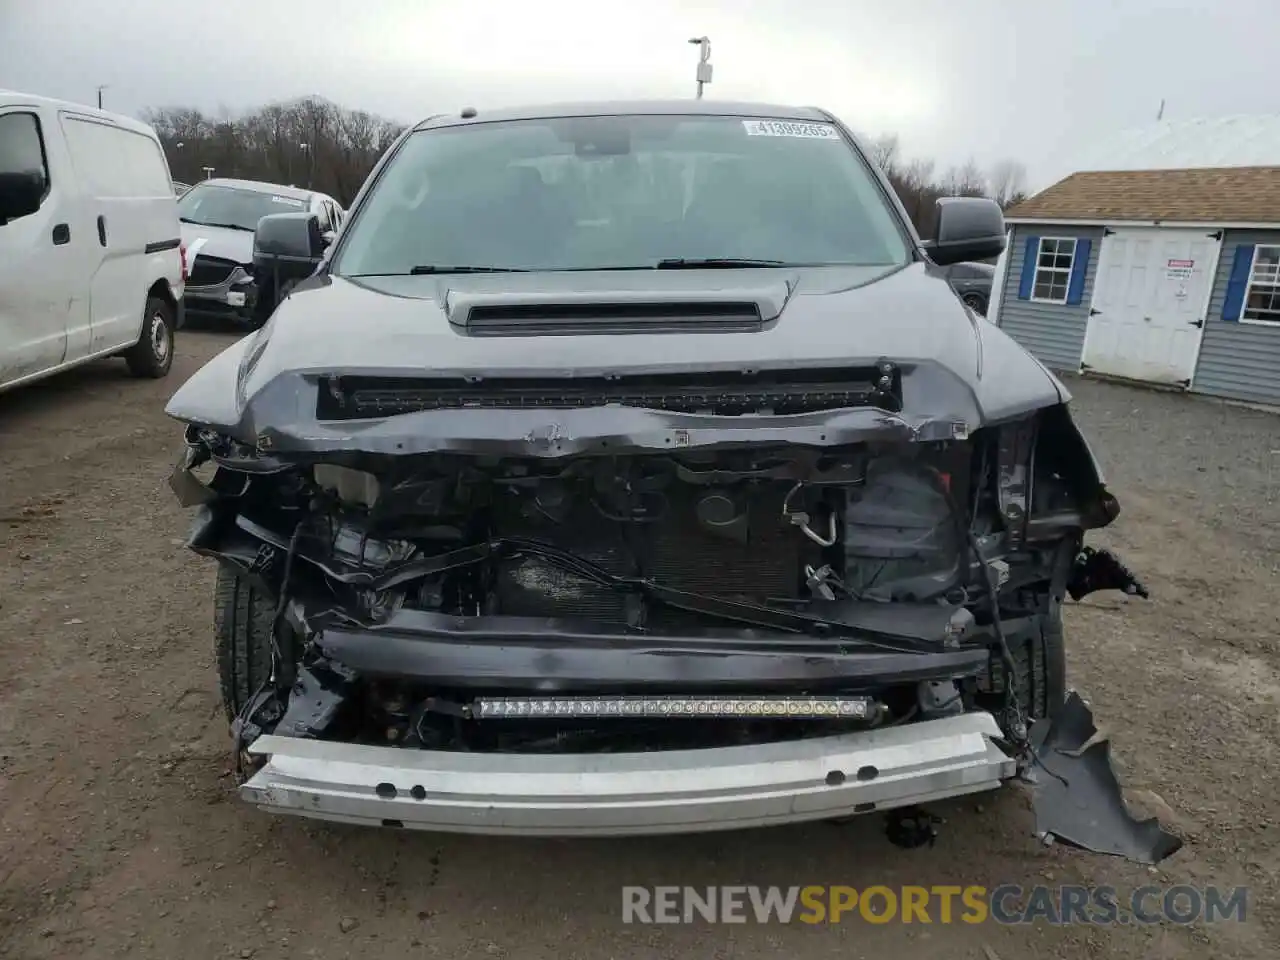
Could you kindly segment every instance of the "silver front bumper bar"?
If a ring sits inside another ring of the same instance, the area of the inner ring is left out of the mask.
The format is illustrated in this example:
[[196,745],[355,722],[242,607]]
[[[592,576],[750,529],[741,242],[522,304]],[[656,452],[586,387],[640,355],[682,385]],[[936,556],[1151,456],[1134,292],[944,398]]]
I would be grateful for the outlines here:
[[835,818],[994,789],[1015,773],[1015,762],[990,740],[1001,733],[989,713],[972,714],[832,737],[753,746],[625,754],[525,755],[422,751],[270,736],[255,740],[249,752],[268,757],[267,762],[240,790],[243,799],[266,810],[342,822],[478,834],[611,836],[712,831]]

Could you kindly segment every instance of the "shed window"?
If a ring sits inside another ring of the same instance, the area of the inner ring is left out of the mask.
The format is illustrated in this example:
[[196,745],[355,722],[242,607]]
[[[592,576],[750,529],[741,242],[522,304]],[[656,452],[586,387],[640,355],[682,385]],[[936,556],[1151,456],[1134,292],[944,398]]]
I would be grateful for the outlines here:
[[1255,249],[1241,316],[1245,320],[1280,323],[1280,246],[1270,246],[1258,245]]
[[1032,295],[1032,300],[1061,304],[1066,303],[1075,255],[1077,242],[1075,238],[1041,237],[1038,247]]

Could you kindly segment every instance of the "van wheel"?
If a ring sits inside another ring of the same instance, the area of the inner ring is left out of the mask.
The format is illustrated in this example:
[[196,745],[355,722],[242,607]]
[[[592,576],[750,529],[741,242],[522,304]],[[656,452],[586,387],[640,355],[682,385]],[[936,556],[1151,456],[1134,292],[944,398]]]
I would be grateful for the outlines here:
[[140,339],[123,354],[130,373],[136,377],[161,378],[167,375],[172,365],[174,342],[174,310],[166,300],[158,296],[148,296]]

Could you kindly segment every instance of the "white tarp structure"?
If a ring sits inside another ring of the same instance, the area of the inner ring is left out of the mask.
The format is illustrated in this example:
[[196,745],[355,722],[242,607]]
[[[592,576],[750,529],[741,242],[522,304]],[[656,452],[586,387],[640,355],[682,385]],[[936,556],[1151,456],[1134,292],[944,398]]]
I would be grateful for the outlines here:
[[1242,115],[1184,120],[1169,120],[1127,130],[1115,136],[1087,145],[1075,156],[1063,176],[1073,172],[1172,169],[1250,166],[1280,166],[1280,114]]
[[[1193,169],[1222,167],[1280,166],[1280,113],[1160,121],[1126,130],[1085,145],[1054,173],[1054,177],[1038,189],[1045,189],[1075,172]],[[993,295],[988,319],[997,324],[1001,297]],[[1003,280],[1009,254],[1007,249],[996,266],[999,279]]]

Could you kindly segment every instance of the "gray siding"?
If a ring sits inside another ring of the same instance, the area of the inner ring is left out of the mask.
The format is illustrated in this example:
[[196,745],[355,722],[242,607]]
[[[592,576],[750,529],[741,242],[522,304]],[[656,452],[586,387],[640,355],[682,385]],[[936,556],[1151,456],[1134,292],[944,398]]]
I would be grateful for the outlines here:
[[[1077,371],[1081,359],[1095,275],[1103,233],[1101,227],[1040,226],[1019,224],[1014,226],[1004,284],[1004,295],[998,313],[999,325],[1014,339],[1047,366],[1055,370]],[[1078,305],[1047,304],[1017,299],[1028,236],[1076,237],[1091,240],[1082,300]]]
[[1280,324],[1264,325],[1224,321],[1222,317],[1225,294],[1237,247],[1241,244],[1280,244],[1280,231],[1253,231],[1227,230],[1225,236],[1213,286],[1201,348],[1191,390],[1196,393],[1263,404],[1280,405]]

